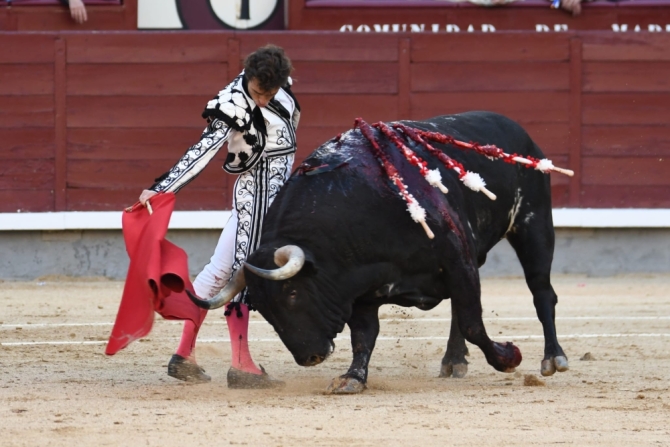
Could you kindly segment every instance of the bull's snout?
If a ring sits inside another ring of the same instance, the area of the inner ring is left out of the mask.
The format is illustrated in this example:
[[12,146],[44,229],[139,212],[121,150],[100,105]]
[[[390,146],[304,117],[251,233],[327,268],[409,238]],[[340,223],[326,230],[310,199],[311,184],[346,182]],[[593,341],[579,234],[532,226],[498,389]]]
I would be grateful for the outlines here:
[[319,364],[326,360],[334,351],[335,345],[333,341],[330,341],[327,350],[323,353],[317,353],[306,356],[302,358],[296,358],[297,363],[302,366],[314,366]]

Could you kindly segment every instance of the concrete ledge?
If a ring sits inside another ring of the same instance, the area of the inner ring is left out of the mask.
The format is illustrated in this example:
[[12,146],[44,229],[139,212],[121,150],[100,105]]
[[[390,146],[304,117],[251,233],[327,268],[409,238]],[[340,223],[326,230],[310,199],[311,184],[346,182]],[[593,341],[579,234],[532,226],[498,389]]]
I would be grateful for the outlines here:
[[[670,209],[599,209],[560,208],[552,210],[555,228],[670,228]],[[47,231],[68,230],[120,230],[122,212],[64,212],[42,213],[0,213],[0,231],[28,231],[43,230]],[[222,229],[230,216],[230,211],[175,211],[172,216],[169,228],[187,230],[210,229]]]
[[[122,212],[115,211],[113,212],[58,212],[36,213],[0,213],[0,231],[18,231],[43,230],[47,231],[68,230],[122,230]],[[222,229],[231,215],[231,211],[177,211],[172,214],[169,229]]]
[[[58,231],[0,231],[0,279],[29,280],[50,275],[81,277],[102,276],[115,279],[124,279],[128,268],[128,261],[121,230],[62,230]],[[627,273],[670,273],[670,228],[640,228],[636,229],[598,228],[557,228],[555,250],[552,272],[596,276],[606,276]],[[168,231],[168,239],[183,248],[188,254],[191,275],[197,274],[208,261],[212,254],[221,233],[220,229],[175,230]],[[488,254],[487,261],[480,271],[482,277],[503,276],[522,276],[523,272],[515,253],[506,241],[502,241]]]

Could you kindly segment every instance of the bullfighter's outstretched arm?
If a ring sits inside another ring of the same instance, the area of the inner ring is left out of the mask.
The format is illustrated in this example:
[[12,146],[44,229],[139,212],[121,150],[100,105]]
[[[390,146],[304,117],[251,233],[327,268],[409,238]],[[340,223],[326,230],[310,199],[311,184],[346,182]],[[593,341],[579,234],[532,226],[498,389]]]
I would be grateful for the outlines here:
[[204,131],[199,142],[189,148],[176,164],[168,171],[159,177],[154,184],[148,189],[158,192],[177,192],[200,174],[205,167],[214,157],[219,150],[228,139],[232,129],[219,119],[213,119]]

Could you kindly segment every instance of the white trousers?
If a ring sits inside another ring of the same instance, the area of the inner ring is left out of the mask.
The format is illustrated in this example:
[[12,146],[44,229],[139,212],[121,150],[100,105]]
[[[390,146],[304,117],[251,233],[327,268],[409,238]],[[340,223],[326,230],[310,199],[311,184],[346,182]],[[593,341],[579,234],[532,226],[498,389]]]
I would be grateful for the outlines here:
[[199,297],[208,299],[214,297],[228,282],[232,273],[232,267],[235,260],[235,241],[237,232],[238,220],[237,210],[233,209],[232,214],[225,226],[221,234],[214,252],[209,262],[197,276],[193,283],[195,293]]
[[[240,268],[246,257],[258,248],[264,218],[267,210],[283,185],[289,179],[294,157],[293,153],[288,155],[261,159],[255,168],[240,175],[235,182],[232,215],[223,230],[210,261],[198,275],[193,283],[195,292],[199,297],[209,299],[216,295],[228,282],[234,270]],[[232,300],[246,302],[246,290]]]

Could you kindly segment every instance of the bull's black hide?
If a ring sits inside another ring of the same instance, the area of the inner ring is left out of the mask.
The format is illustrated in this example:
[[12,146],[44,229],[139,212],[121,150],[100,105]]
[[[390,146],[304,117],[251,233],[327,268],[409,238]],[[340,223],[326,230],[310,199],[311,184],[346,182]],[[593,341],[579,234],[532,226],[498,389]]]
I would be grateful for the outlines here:
[[[545,336],[545,357],[541,367],[544,375],[567,369],[567,360],[557,340],[554,319],[557,297],[549,281],[554,245],[549,176],[535,170],[488,159],[480,155],[437,144],[433,145],[483,177],[489,190],[498,196],[495,202],[464,187],[453,171],[446,169],[419,145],[407,143],[434,168],[438,168],[449,191],[446,195],[429,185],[380,131],[374,130],[375,136],[398,169],[415,198],[426,210],[428,224],[436,235],[432,241],[406,211],[406,205],[380,167],[361,131],[353,129],[319,147],[293,175],[280,191],[265,219],[260,247],[248,258],[248,264],[267,269],[277,268],[272,258],[276,248],[294,244],[305,250],[306,264],[295,277],[274,282],[245,271],[251,304],[269,321],[300,366],[318,364],[332,352],[332,341],[346,324],[350,325],[354,358],[348,372],[333,384],[336,392],[360,391],[368,376],[368,363],[379,331],[378,310],[383,303],[417,307],[427,311],[450,297],[453,317],[447,351],[442,361],[442,375],[463,374],[467,368],[465,339],[482,349],[488,362],[499,371],[512,371],[522,358],[514,345],[493,343],[487,336],[482,320],[478,267],[485,263],[487,252],[504,237],[512,244],[522,265]],[[520,126],[504,116],[488,112],[471,112],[419,121],[403,121],[409,126],[450,135],[459,140],[496,145],[509,153],[544,158],[543,153]]]

